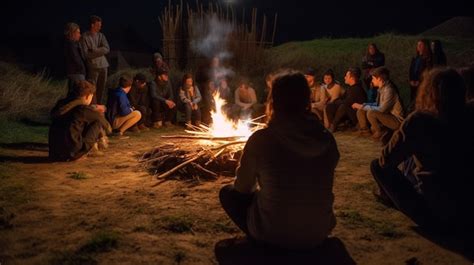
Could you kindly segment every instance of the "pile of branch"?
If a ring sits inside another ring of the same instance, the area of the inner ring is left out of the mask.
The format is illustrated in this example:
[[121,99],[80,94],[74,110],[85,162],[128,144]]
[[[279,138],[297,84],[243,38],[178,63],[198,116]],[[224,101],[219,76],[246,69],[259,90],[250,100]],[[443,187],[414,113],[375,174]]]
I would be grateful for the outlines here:
[[221,176],[233,176],[242,152],[245,141],[232,141],[215,147],[207,148],[202,147],[198,150],[190,151],[185,150],[173,144],[168,144],[153,148],[151,151],[147,152],[140,158],[139,162],[145,166],[159,180],[169,179],[188,180],[196,180],[200,181],[201,179],[214,180]]

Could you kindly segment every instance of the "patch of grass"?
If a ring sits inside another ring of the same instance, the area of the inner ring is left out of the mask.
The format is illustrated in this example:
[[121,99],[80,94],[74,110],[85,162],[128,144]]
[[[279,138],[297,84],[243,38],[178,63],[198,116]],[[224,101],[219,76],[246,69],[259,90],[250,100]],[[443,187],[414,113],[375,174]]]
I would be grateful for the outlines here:
[[176,251],[173,255],[173,258],[176,263],[179,264],[184,261],[187,256],[187,254],[183,251],[181,250]]
[[0,117],[0,128],[2,128],[2,132],[0,135],[0,143],[12,143],[27,142],[48,143],[48,132],[49,128],[46,126],[31,126],[18,121],[10,120]]
[[230,233],[228,234],[236,233],[240,230],[229,220],[219,220],[215,222],[211,225],[211,226],[212,231],[219,233]]
[[66,251],[62,252],[54,252],[51,257],[49,261],[49,265],[95,265],[99,263],[89,254],[79,253],[77,253]]
[[158,225],[163,229],[175,233],[188,233],[193,232],[193,228],[194,224],[193,218],[187,215],[178,215],[174,216],[165,216],[157,220]]
[[81,253],[90,253],[105,252],[109,251],[114,248],[117,248],[119,239],[119,237],[118,233],[111,231],[101,231],[93,235],[91,239],[79,249],[80,254]]
[[65,95],[67,90],[67,83],[65,80],[57,81],[51,79],[43,72],[34,74],[28,73],[24,71],[15,65],[3,62],[0,62],[0,86],[2,89],[0,93],[0,117],[18,120],[25,118],[32,119],[43,119],[48,116],[50,109],[53,107],[57,100]]
[[396,238],[400,238],[404,236],[404,234],[396,228],[394,224],[386,221],[381,221],[375,220],[369,217],[361,215],[359,212],[352,210],[345,210],[337,212],[337,215],[343,222],[346,225],[353,228],[369,228],[375,233],[381,236],[394,239]]
[[87,179],[89,178],[87,174],[83,172],[69,172],[68,175],[69,178],[77,180],[82,180]]

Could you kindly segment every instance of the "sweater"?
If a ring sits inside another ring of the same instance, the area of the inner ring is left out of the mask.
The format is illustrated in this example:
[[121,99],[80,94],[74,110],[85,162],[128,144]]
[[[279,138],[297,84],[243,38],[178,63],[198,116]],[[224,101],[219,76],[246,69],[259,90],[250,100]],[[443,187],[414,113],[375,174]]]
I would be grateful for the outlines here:
[[78,42],[73,41],[68,39],[66,39],[64,43],[64,54],[66,71],[67,75],[80,74],[86,76],[86,68],[84,54],[81,47]]
[[126,93],[125,92],[122,87],[117,87],[119,88],[114,89],[109,92],[109,95],[107,105],[107,117],[108,121],[112,124],[116,117],[117,116],[125,116],[131,113],[132,109]]
[[110,48],[106,38],[104,34],[100,32],[96,33],[93,33],[89,31],[83,34],[80,43],[84,52],[87,64],[88,67],[92,69],[107,68],[109,64],[105,56],[110,52]]
[[382,112],[383,113],[389,113],[393,115],[402,122],[404,113],[402,104],[398,93],[393,83],[387,80],[382,87],[378,89],[377,99],[375,103],[363,103],[363,110],[369,111],[369,110]]
[[246,143],[240,163],[236,171],[235,189],[242,193],[250,193],[259,188],[248,211],[247,223],[251,236],[262,241],[286,248],[311,248],[320,244],[330,233],[336,224],[333,209],[334,196],[332,191],[334,172],[339,158],[339,154],[335,140],[331,134],[320,124],[315,116],[310,113],[303,116],[272,120],[267,128],[255,132]]

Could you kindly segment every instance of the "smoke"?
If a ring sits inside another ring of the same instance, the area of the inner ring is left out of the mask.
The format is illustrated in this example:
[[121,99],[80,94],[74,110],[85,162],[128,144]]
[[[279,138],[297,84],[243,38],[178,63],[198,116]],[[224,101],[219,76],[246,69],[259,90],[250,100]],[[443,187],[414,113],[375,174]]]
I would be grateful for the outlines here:
[[220,62],[219,66],[215,68],[212,74],[216,82],[224,77],[229,77],[234,75],[234,72],[230,69],[222,65],[222,61],[232,58],[233,55],[227,50],[227,43],[232,30],[232,25],[223,21],[220,21],[217,16],[214,14],[207,18],[203,27],[196,27],[201,30],[196,32],[195,39],[190,42],[193,49],[198,55],[205,56],[207,59],[212,60],[217,57]]

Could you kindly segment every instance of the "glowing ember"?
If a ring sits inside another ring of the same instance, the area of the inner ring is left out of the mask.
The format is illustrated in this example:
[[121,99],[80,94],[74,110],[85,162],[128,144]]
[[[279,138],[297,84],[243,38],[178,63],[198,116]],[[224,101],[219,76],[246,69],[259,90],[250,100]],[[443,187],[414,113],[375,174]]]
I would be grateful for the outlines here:
[[[265,116],[262,116],[252,120],[249,119],[245,120],[240,120],[240,119],[236,122],[228,118],[226,114],[223,111],[223,107],[226,103],[226,101],[220,97],[219,93],[217,91],[213,96],[215,104],[215,111],[211,111],[211,115],[213,122],[209,127],[202,125],[199,127],[190,127],[194,130],[186,130],[186,132],[197,135],[203,136],[207,136],[211,138],[227,138],[233,137],[246,139],[251,136],[253,132],[262,128],[266,125],[254,121],[262,118]],[[249,124],[257,125],[251,128]]]

